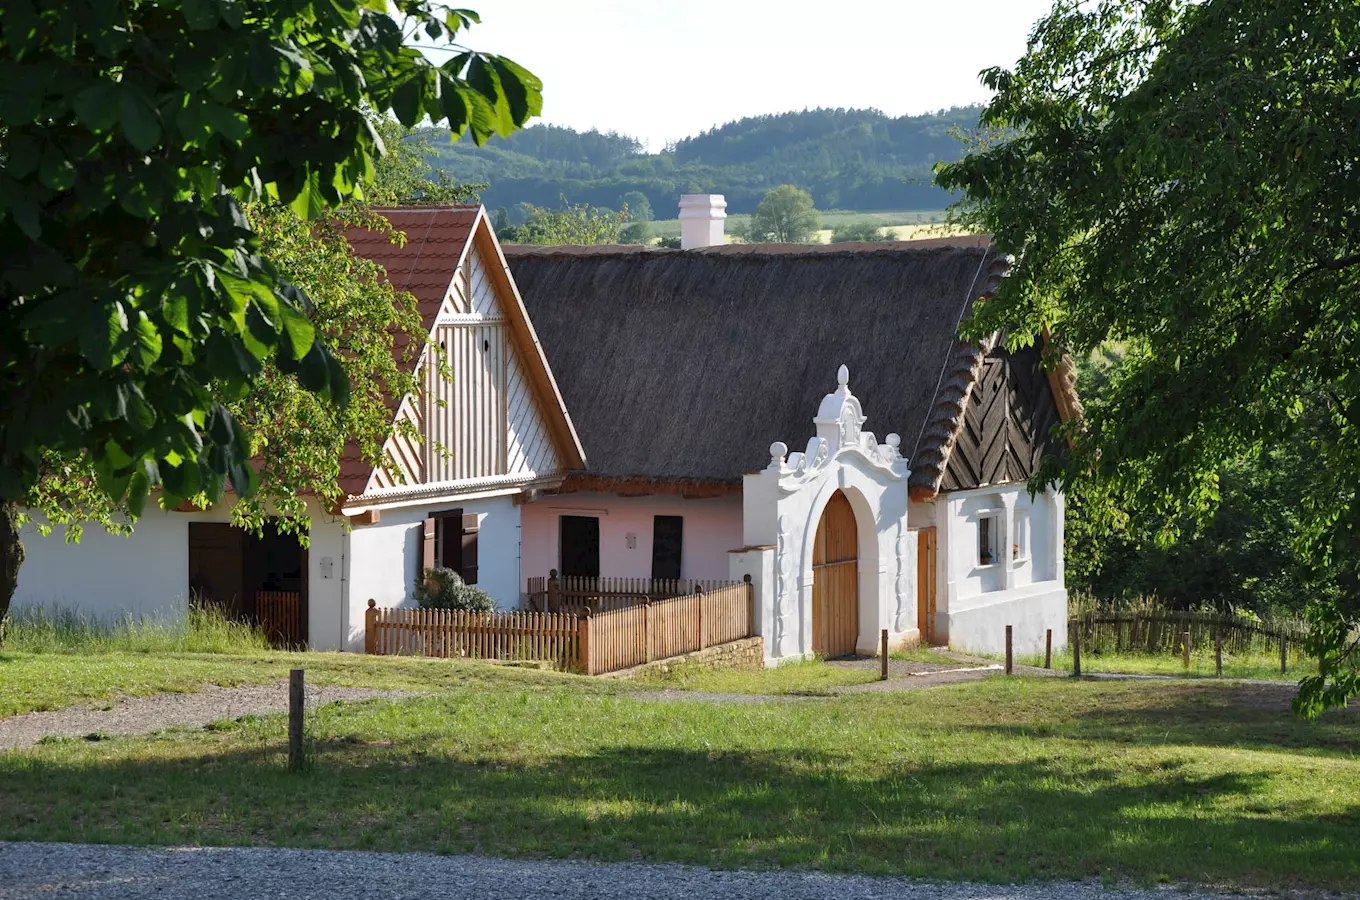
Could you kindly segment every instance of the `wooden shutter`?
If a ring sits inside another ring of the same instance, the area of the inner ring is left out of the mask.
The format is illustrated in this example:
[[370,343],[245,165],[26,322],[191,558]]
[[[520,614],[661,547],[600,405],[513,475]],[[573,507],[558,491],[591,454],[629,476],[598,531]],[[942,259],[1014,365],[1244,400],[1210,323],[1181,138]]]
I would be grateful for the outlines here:
[[[478,546],[479,516],[474,513],[461,515],[461,565],[459,572],[466,584],[476,584],[478,579]],[[453,524],[454,520],[450,519],[448,524]]]
[[436,564],[436,518],[427,518],[423,524],[422,559],[422,570],[420,575],[423,579],[425,569],[435,568]]
[[654,516],[654,524],[651,579],[679,579],[681,575],[683,532],[683,516]]

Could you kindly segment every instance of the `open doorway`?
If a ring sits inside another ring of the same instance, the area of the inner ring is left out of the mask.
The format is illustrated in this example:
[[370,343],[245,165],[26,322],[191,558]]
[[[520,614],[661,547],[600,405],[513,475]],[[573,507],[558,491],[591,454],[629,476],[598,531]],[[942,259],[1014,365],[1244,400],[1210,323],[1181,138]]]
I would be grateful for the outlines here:
[[293,535],[281,533],[272,523],[257,537],[225,523],[194,522],[189,524],[189,591],[193,602],[213,606],[235,620],[249,622],[262,629],[276,647],[305,647],[307,631],[307,552]]

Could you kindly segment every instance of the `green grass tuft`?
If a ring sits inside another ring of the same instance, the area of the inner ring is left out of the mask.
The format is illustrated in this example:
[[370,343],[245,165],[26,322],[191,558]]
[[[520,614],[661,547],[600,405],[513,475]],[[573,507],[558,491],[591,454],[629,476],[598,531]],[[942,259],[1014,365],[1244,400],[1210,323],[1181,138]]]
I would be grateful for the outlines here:
[[152,618],[122,619],[110,624],[69,609],[30,607],[11,617],[6,625],[4,651],[40,654],[171,653],[247,653],[269,650],[269,642],[263,633],[247,624],[233,620],[217,609],[192,607],[183,619]]

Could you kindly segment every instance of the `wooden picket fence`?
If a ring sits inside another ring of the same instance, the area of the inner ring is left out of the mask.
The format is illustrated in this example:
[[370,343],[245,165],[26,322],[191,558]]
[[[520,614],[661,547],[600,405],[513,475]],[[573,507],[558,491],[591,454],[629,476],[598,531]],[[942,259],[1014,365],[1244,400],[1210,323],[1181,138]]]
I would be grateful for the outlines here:
[[268,591],[257,591],[255,597],[255,620],[273,646],[286,648],[300,647],[305,643],[302,632],[302,598],[300,592]]
[[548,577],[533,577],[528,579],[528,608],[545,612],[570,612],[581,614],[588,608],[593,614],[633,607],[658,600],[697,594],[701,592],[710,593],[739,583],[730,581],[691,579],[653,579],[604,576],[560,576],[554,568]]
[[710,591],[700,588],[691,594],[607,609],[603,612],[474,612],[410,609],[378,609],[371,599],[366,615],[365,649],[369,654],[496,659],[547,659],[559,668],[593,675],[607,673],[749,637],[754,631],[753,587],[749,581],[725,584]]

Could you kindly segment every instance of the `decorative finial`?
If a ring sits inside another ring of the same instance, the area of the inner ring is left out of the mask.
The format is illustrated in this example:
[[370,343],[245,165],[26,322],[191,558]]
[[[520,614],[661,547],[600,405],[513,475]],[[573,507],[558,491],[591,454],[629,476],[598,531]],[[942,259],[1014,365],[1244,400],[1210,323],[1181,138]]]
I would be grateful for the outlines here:
[[843,388],[848,387],[848,369],[846,365],[842,364],[839,368],[837,374],[838,385]]
[[899,435],[895,433],[889,433],[886,437],[886,444],[896,450],[900,447],[901,439]]
[[780,441],[776,441],[770,445],[771,462],[771,466],[778,468],[782,465],[788,452],[787,444]]

